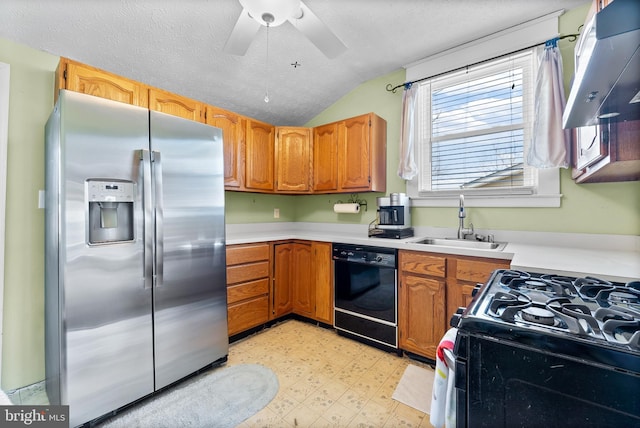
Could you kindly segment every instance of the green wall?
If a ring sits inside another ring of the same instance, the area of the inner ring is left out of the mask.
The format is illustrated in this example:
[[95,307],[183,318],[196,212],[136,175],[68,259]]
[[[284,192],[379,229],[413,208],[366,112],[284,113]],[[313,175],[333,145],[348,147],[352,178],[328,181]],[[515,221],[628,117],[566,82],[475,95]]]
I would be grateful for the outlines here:
[[44,379],[44,288],[44,210],[38,208],[38,190],[44,189],[44,125],[53,107],[54,71],[60,58],[0,39],[0,62],[10,63],[10,91],[7,175],[6,226],[3,325],[2,389],[12,389]]
[[[11,65],[6,228],[5,279],[3,321],[2,389],[9,390],[44,379],[44,271],[44,211],[37,208],[37,191],[44,188],[43,154],[44,126],[53,105],[54,72],[59,58],[0,38],[0,61]],[[580,185],[573,184],[569,171],[562,171],[561,191],[564,195],[561,208],[509,209],[471,208],[469,215],[477,227],[529,231],[552,231],[640,235],[640,182]],[[375,198],[381,194],[359,194],[368,201],[369,209],[357,215],[335,214],[332,209],[335,202],[348,199],[349,195],[289,196],[226,192],[226,218],[228,223],[285,222],[295,221],[367,224],[375,218]],[[400,133],[401,92],[393,94],[384,89],[388,83],[395,85],[405,80],[404,70],[399,70],[360,85],[307,124],[313,126],[372,111],[386,119],[388,128],[387,192],[404,192],[404,182],[396,176],[398,157],[397,145]],[[457,218],[451,208],[414,208],[414,223],[419,226],[456,227]],[[587,7],[572,10],[561,18],[561,33],[574,33],[585,18]],[[571,57],[573,44],[561,42],[565,60],[565,82],[569,81],[573,64]],[[280,219],[273,219],[273,208],[280,208]]]

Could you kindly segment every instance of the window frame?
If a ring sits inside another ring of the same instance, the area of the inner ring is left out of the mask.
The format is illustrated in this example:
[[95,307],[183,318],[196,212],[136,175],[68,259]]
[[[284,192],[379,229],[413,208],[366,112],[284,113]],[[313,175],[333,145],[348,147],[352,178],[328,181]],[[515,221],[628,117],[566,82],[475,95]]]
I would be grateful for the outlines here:
[[[434,76],[487,60],[519,51],[524,47],[539,44],[544,45],[544,42],[558,35],[558,18],[564,11],[558,11],[548,15],[535,19],[463,45],[453,49],[436,54],[406,66],[406,75],[407,81],[421,80],[425,76]],[[406,182],[406,193],[411,197],[413,207],[444,207],[457,206],[459,194],[464,194],[467,206],[476,207],[560,207],[562,196],[560,192],[560,172],[558,167],[549,169],[537,169],[537,185],[534,191],[528,193],[508,191],[498,193],[493,189],[484,189],[480,192],[465,189],[448,193],[442,191],[438,194],[425,195],[418,192],[418,177]],[[534,72],[537,67],[539,53],[534,51]],[[417,141],[414,156],[418,157]]]

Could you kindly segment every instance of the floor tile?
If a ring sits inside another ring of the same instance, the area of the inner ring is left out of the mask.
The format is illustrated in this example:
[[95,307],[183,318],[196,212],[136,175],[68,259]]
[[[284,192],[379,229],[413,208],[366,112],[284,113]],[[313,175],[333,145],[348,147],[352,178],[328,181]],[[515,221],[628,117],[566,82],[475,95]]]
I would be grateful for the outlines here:
[[277,426],[288,427],[322,428],[335,427],[430,427],[427,415],[398,402],[391,397],[408,364],[429,367],[422,363],[368,346],[339,335],[333,330],[294,320],[290,320],[277,324],[230,346],[228,365],[243,363],[259,363],[271,368],[278,376],[280,391],[267,408],[243,423],[242,428]]

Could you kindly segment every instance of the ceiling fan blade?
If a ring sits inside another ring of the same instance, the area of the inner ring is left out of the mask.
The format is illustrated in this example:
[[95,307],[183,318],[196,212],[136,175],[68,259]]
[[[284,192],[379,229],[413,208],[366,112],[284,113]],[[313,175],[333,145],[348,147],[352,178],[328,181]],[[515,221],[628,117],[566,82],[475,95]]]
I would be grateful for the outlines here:
[[329,58],[334,58],[344,52],[347,48],[344,44],[317,16],[301,1],[300,6],[303,15],[297,19],[295,16],[289,19],[292,24],[297,28],[321,51]]
[[245,9],[243,9],[224,47],[224,51],[231,54],[241,56],[245,54],[247,50],[261,26],[258,22],[253,19]]

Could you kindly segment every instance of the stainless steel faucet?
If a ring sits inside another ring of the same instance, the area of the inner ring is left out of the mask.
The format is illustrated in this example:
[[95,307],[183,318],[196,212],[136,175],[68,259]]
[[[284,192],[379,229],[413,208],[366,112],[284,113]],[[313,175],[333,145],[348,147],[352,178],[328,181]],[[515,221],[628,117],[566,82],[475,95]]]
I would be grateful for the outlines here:
[[464,220],[466,216],[464,205],[464,195],[461,194],[459,197],[459,209],[458,213],[459,221],[459,225],[457,235],[457,239],[464,239],[468,235],[472,235],[474,232],[473,224],[469,222],[470,228],[464,228]]

